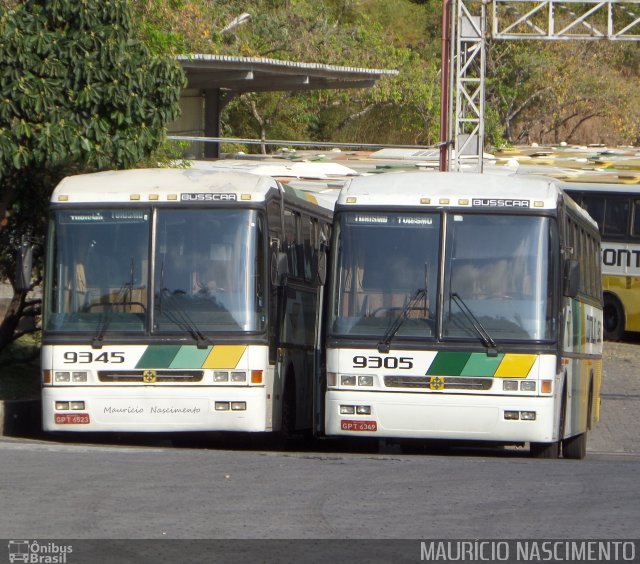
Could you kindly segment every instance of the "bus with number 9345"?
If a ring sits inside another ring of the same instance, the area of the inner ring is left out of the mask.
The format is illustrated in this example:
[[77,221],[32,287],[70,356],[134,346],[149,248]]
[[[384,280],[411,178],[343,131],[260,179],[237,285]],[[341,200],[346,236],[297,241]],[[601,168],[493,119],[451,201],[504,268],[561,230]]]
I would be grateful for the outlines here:
[[313,375],[319,293],[318,258],[329,241],[333,202],[322,202],[312,195],[289,187],[270,177],[243,172],[208,171],[188,169],[153,169],[104,172],[68,177],[60,183],[52,194],[46,260],[42,346],[42,406],[45,431],[156,432],[228,431],[292,433],[312,426]]

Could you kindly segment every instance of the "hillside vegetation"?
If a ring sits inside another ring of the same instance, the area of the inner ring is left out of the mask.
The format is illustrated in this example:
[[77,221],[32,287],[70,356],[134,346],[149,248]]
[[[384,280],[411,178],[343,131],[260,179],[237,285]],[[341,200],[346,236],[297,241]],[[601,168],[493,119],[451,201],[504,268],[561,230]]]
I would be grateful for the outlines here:
[[[287,93],[249,94],[234,99],[224,112],[223,123],[226,135],[288,139],[308,139],[357,142],[434,144],[439,138],[439,90],[441,2],[425,0],[244,0],[138,0],[132,4],[139,34],[154,51],[177,53],[212,53],[399,70],[399,76],[384,78],[376,89],[351,91],[321,91],[298,95]],[[573,143],[638,144],[640,135],[640,97],[636,94],[640,68],[640,48],[636,42],[494,42],[489,43],[487,62],[487,140],[492,145],[524,143]],[[252,15],[248,21],[226,32],[224,28],[243,12]]]

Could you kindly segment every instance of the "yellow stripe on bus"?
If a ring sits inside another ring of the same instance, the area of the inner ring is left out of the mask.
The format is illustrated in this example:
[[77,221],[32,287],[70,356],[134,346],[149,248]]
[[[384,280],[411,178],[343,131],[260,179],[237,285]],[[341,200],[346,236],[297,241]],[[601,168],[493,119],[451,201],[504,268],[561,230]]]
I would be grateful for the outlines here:
[[202,366],[202,368],[211,369],[235,369],[248,346],[245,345],[215,345]]
[[505,354],[505,355],[494,375],[497,378],[525,378],[529,373],[538,355],[532,354]]

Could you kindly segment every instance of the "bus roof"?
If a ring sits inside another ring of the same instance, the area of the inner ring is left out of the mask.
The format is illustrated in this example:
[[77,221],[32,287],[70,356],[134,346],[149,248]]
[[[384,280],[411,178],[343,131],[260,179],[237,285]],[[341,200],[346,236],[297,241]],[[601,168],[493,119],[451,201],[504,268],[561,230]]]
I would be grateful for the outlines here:
[[337,200],[337,205],[382,206],[397,207],[404,206],[432,208],[453,207],[458,208],[462,207],[492,209],[557,209],[559,198],[563,199],[566,205],[595,226],[589,215],[561,190],[557,183],[551,179],[526,177],[504,174],[437,172],[404,172],[373,176],[359,177],[347,181]]
[[487,198],[535,200],[545,203],[540,207],[556,209],[559,191],[555,183],[549,179],[518,178],[511,175],[502,175],[482,173],[426,172],[408,172],[361,177],[347,181],[341,192],[338,203],[346,205],[348,197],[358,197],[357,204],[406,206],[408,205],[425,205],[424,198],[431,198],[430,205],[443,206],[441,199],[449,199],[451,206],[458,206],[460,199]]
[[[112,203],[198,201],[264,201],[270,190],[278,190],[279,184],[273,177],[239,171],[160,168],[156,169],[137,169],[100,172],[70,176],[63,179],[54,190],[51,199],[51,203]],[[303,190],[286,190],[286,194],[305,202],[331,209],[334,204]],[[206,197],[215,194],[225,197],[217,199]]]
[[599,183],[572,181],[557,182],[561,188],[568,191],[591,192],[597,193],[626,194],[635,194],[640,196],[640,185],[633,185],[613,183]]

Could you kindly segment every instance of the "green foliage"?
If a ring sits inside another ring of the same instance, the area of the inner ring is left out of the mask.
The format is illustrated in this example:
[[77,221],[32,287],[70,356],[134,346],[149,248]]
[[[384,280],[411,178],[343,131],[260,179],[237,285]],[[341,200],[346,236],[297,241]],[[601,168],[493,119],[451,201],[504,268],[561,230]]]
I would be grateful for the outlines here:
[[4,176],[13,170],[22,170],[32,167],[48,167],[81,163],[94,168],[120,168],[133,166],[160,144],[165,124],[177,115],[180,88],[183,84],[182,71],[174,62],[150,56],[146,46],[130,37],[131,18],[127,3],[123,0],[69,2],[32,0],[0,15],[0,66],[4,69],[0,79],[0,174]]
[[41,380],[39,356],[40,346],[39,333],[22,337],[0,352],[0,400],[14,400],[35,399],[40,398]]
[[[174,60],[165,56],[152,56],[146,46],[133,35],[131,11],[127,0],[27,0],[0,11],[0,178],[0,277],[12,279],[14,268],[13,251],[23,235],[36,244],[36,261],[41,257],[48,199],[54,185],[66,174],[88,170],[126,168],[134,167],[163,145],[166,124],[178,115],[180,94],[185,82],[184,72]],[[24,309],[33,306],[22,297],[18,311],[8,315],[0,325],[0,350],[16,335],[17,324]]]
[[[133,5],[140,36],[156,45],[160,29],[165,37],[179,37],[186,45],[166,40],[164,49],[233,55],[263,57],[357,67],[401,70],[399,77],[384,77],[376,88],[344,91],[311,91],[300,94],[280,93],[264,93],[245,95],[232,100],[223,113],[223,131],[232,136],[258,138],[264,133],[269,138],[279,138],[369,142],[436,142],[439,119],[439,82],[436,75],[439,58],[430,51],[433,38],[438,36],[437,29],[425,33],[438,7],[417,5],[406,0],[398,0],[392,3],[385,0],[268,0],[211,2],[203,0],[186,0],[179,12],[172,11],[167,0],[143,0]],[[221,33],[225,26],[244,11],[251,14],[250,20],[228,32]],[[439,27],[439,14],[435,19]],[[345,139],[352,134],[358,137]]]

